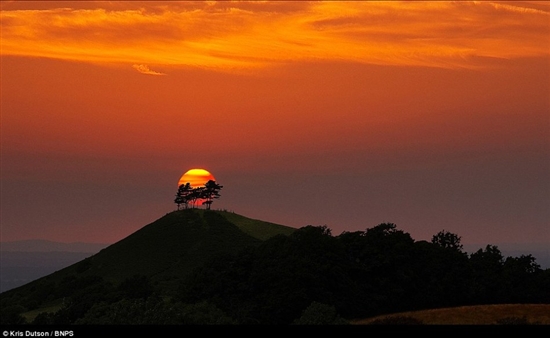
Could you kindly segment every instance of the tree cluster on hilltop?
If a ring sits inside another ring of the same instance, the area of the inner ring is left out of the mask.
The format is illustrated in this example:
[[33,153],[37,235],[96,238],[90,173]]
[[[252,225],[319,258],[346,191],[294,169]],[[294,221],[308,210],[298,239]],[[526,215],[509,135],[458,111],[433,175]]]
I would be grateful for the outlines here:
[[326,226],[308,226],[298,229],[288,236],[279,235],[231,255],[217,257],[180,280],[178,291],[169,297],[164,294],[162,287],[149,276],[136,276],[116,285],[97,277],[69,277],[58,283],[34,288],[35,295],[6,310],[3,305],[2,321],[24,321],[19,313],[49,299],[65,297],[64,306],[57,312],[40,314],[34,319],[33,324],[274,324],[279,325],[302,324],[343,324],[348,320],[406,311],[481,304],[527,303],[550,303],[550,269],[542,270],[531,255],[516,257],[504,257],[496,246],[488,245],[471,254],[464,252],[458,235],[443,231],[433,236],[431,241],[417,241],[391,223],[384,223],[364,231],[346,232],[334,237]]
[[202,205],[205,205],[207,210],[210,210],[211,205],[213,202],[213,200],[220,197],[219,191],[224,187],[211,180],[210,180],[205,183],[205,186],[193,188],[189,182],[185,184],[181,184],[178,188],[174,202],[177,204],[177,210],[180,210],[183,206],[184,210],[190,207],[194,208],[198,200],[203,200]]

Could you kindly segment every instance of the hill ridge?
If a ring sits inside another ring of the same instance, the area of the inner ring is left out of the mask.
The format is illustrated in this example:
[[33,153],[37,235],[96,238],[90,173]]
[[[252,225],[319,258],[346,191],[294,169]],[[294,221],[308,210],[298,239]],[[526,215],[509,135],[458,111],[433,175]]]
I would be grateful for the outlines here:
[[232,254],[250,245],[256,245],[262,241],[278,234],[288,235],[293,232],[294,228],[253,219],[234,213],[225,211],[196,209],[188,209],[170,212],[114,243],[103,248],[91,256],[29,283],[7,291],[4,293],[14,292],[18,289],[26,288],[30,284],[48,281],[59,282],[68,276],[84,277],[89,276],[99,276],[108,281],[119,283],[125,279],[137,275],[147,276],[162,283],[168,280],[181,278],[208,260],[212,259],[217,255]]

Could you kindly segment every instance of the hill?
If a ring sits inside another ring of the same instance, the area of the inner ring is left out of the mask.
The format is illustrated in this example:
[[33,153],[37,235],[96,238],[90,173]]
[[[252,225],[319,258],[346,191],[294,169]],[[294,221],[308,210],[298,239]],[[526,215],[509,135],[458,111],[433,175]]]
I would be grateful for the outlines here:
[[464,252],[460,243],[460,236],[443,231],[437,234],[432,242],[418,241],[392,223],[383,223],[365,231],[345,232],[335,237],[327,226],[307,226],[296,229],[220,211],[184,210],[170,213],[90,257],[48,276],[0,295],[3,324],[202,324],[260,324],[277,325],[300,324],[340,324],[357,319],[410,311],[449,308],[481,304],[550,304],[550,270],[540,269],[533,256],[504,257],[497,247],[489,245],[471,254]]
[[20,240],[22,241],[0,242],[0,293],[21,286],[78,262],[98,252],[102,249],[108,246],[108,244],[94,243],[84,243],[78,242],[68,243],[56,242],[45,240]]
[[258,244],[261,240],[244,232],[236,225],[227,220],[224,213],[192,209],[169,213],[156,221],[144,227],[120,241],[102,250],[97,254],[82,262],[69,268],[66,272],[79,273],[83,276],[90,275],[100,276],[109,281],[118,282],[135,275],[146,275],[157,281],[163,281],[183,276],[213,257],[224,254],[230,254],[248,246]]
[[59,251],[49,252],[29,252],[7,251],[0,252],[0,293],[18,287],[55,272],[80,261],[92,255],[92,253]]
[[56,272],[14,289],[9,290],[1,294],[3,307],[15,304],[24,304],[29,310],[47,303],[56,304],[55,299],[69,294],[69,290],[84,288],[95,280],[101,279],[105,282],[116,285],[136,276],[145,276],[155,285],[155,289],[162,290],[167,294],[174,291],[179,281],[196,268],[216,257],[234,254],[247,247],[257,245],[264,240],[279,234],[288,235],[296,229],[289,227],[252,219],[229,212],[189,209],[169,213],[110,246],[89,257]]
[[168,280],[172,278],[180,278],[212,258],[224,254],[232,254],[248,246],[259,244],[261,241],[278,234],[290,234],[294,229],[289,227],[247,218],[233,213],[218,211],[208,211],[197,209],[189,209],[169,213],[118,242],[111,245],[91,257],[60,272],[53,277],[58,280],[69,273],[77,273],[83,276],[91,275],[100,276],[109,281],[118,282],[135,275],[143,275],[151,277],[157,281]]

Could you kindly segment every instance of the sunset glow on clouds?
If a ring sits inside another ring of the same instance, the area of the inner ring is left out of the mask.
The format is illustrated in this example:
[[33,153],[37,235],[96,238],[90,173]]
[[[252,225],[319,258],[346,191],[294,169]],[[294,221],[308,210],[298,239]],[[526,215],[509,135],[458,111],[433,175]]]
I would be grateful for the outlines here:
[[549,237],[550,197],[550,2],[515,1],[309,1],[144,1],[1,1],[1,92],[1,214],[2,240],[38,238],[69,241],[115,241],[171,210],[177,181],[190,168],[207,168],[225,188],[218,206],[251,217],[292,226],[326,224],[337,232],[359,230],[389,220],[418,238],[428,239],[443,228],[463,236],[465,240],[489,243],[493,240],[534,242]]
[[166,75],[166,74],[158,72],[152,70],[146,65],[133,65],[133,68],[137,70],[139,72],[144,74],[153,75]]
[[3,55],[33,56],[100,63],[178,67],[189,66],[224,70],[231,69],[251,69],[302,60],[338,60],[387,65],[426,65],[440,67],[479,67],[474,58],[512,58],[549,55],[549,39],[550,6],[544,3],[514,2],[368,2],[321,1],[317,2],[159,2],[139,3],[128,9],[102,2],[87,4],[85,8],[71,8],[71,3],[48,3],[49,9],[15,9],[16,5],[4,4],[1,15]]

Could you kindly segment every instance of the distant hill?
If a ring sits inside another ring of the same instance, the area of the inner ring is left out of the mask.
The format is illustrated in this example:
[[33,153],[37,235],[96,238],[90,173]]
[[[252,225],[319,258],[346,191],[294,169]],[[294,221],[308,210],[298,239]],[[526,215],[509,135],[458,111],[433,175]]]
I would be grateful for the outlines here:
[[55,272],[80,261],[92,255],[92,253],[84,252],[67,252],[63,251],[45,252],[32,252],[4,251],[0,253],[0,293],[26,284]]
[[44,240],[23,240],[19,241],[4,242],[0,243],[0,293],[20,286],[64,268],[86,258],[108,246],[108,244],[94,243],[83,243],[79,242],[71,243],[63,243]]
[[68,252],[91,253],[96,253],[110,244],[103,243],[88,243],[78,242],[66,243],[43,240],[23,240],[19,241],[0,242],[0,252]]

